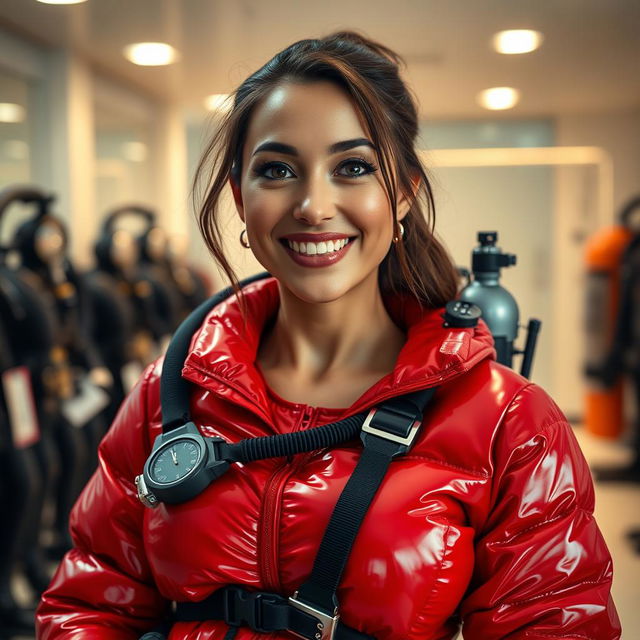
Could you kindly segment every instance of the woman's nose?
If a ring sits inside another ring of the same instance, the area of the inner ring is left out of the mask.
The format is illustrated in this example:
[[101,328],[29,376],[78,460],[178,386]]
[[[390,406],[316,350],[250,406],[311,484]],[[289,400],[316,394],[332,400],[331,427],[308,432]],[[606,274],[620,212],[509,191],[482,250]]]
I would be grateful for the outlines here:
[[295,207],[293,215],[298,220],[305,222],[310,225],[316,225],[325,220],[331,219],[335,214],[335,208],[332,197],[331,186],[321,177],[306,181],[304,190],[301,190],[299,203]]

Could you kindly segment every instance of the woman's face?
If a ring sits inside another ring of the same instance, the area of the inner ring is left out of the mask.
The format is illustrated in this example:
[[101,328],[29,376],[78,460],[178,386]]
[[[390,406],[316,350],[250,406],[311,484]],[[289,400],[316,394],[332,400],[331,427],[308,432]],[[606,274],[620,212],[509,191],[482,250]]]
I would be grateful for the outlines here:
[[[255,110],[251,119],[243,152],[241,184],[234,186],[234,194],[240,215],[245,223],[251,249],[260,263],[297,297],[308,302],[328,302],[338,299],[365,282],[377,282],[378,267],[388,251],[393,237],[392,212],[378,168],[375,150],[349,98],[342,90],[328,82],[321,81],[308,84],[286,83],[276,87]],[[407,212],[403,201],[397,210],[399,220]]]

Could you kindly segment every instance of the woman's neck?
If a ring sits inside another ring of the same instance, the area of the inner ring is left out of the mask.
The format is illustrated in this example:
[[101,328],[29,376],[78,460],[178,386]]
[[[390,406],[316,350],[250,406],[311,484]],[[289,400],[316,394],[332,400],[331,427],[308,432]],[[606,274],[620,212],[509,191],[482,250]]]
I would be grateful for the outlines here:
[[280,287],[280,307],[272,329],[265,335],[258,356],[258,361],[264,373],[270,370],[286,370],[299,381],[318,383],[338,378],[346,374],[382,376],[392,369],[405,339],[404,333],[393,323],[384,306],[377,282],[373,280],[360,285],[336,301],[324,303],[306,303],[290,293],[284,287]]

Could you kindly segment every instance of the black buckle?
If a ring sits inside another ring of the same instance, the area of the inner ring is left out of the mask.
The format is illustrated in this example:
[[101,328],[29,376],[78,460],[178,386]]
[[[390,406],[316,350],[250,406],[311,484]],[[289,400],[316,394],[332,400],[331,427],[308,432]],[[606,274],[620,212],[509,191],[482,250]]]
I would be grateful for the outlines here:
[[241,626],[246,625],[256,632],[267,633],[280,629],[277,624],[266,625],[269,616],[265,616],[264,606],[281,604],[286,602],[282,597],[272,594],[261,592],[250,592],[238,587],[229,586],[225,589],[223,606],[224,610],[224,621],[231,626]]
[[388,406],[372,408],[362,426],[361,439],[365,440],[367,433],[399,445],[396,455],[406,453],[413,444],[421,424],[421,415],[394,409]]

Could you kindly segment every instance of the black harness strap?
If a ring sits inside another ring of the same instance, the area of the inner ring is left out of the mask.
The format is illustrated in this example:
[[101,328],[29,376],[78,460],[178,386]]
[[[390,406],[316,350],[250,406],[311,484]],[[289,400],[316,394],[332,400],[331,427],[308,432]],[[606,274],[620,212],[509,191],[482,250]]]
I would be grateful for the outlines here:
[[336,592],[355,539],[369,508],[393,458],[406,453],[413,441],[422,422],[423,411],[435,392],[435,387],[386,401],[380,408],[372,410],[363,427],[361,437],[364,444],[363,452],[336,505],[319,548],[310,577],[300,588],[293,599],[302,605],[306,604],[328,615],[335,616],[338,606]]
[[392,460],[408,451],[421,425],[425,408],[435,392],[435,387],[389,400],[379,407],[372,409],[362,426],[361,436],[364,446],[363,452],[334,509],[318,551],[310,577],[291,598],[267,592],[252,592],[240,586],[231,585],[220,589],[203,601],[195,603],[185,602],[176,603],[175,621],[223,620],[232,627],[247,625],[256,632],[267,633],[280,630],[287,630],[306,640],[371,640],[371,637],[345,625],[339,619],[336,592],[353,545],[361,525]]
[[[214,445],[217,449],[215,459],[224,462],[249,461],[316,450],[354,438],[359,432],[364,447],[355,469],[339,497],[320,545],[309,579],[289,598],[274,593],[250,591],[239,585],[223,587],[201,602],[177,602],[172,621],[191,621],[224,620],[230,628],[224,640],[232,640],[238,628],[245,625],[260,633],[286,630],[306,640],[375,640],[370,636],[344,625],[340,619],[336,593],[356,537],[392,460],[406,453],[412,445],[423,419],[424,410],[436,391],[433,387],[393,398],[372,409],[366,417],[362,414],[304,432],[250,439],[231,444],[220,440]],[[195,329],[199,326],[211,307],[211,300],[197,308],[179,329],[167,352],[161,383],[163,429],[165,433],[189,422],[188,383],[180,376],[185,350]],[[141,640],[162,639],[167,631],[165,627],[142,636]],[[214,303],[224,300],[232,291],[227,290],[215,297]],[[263,273],[250,281],[267,276]]]

